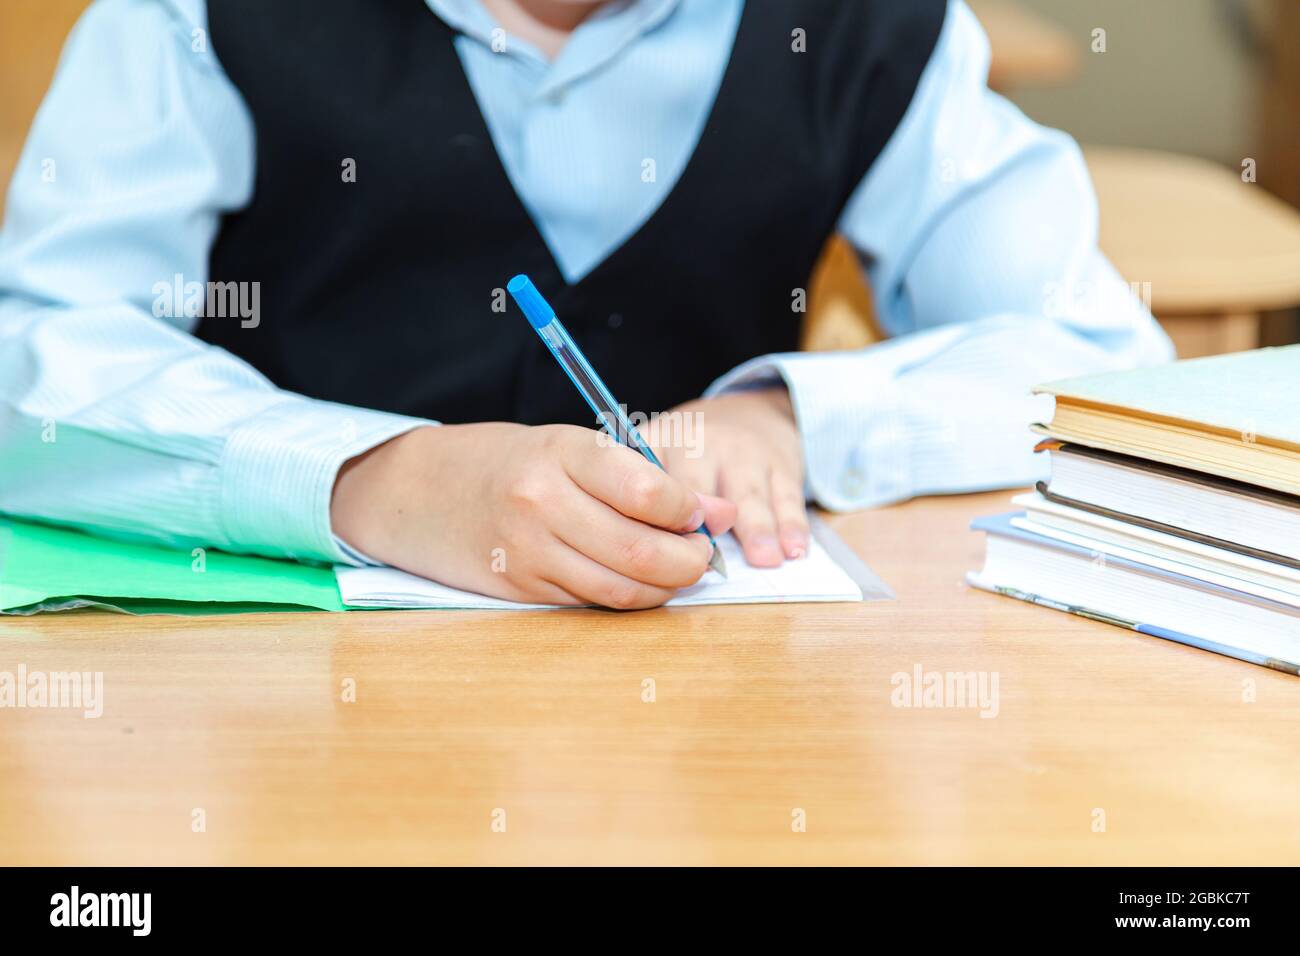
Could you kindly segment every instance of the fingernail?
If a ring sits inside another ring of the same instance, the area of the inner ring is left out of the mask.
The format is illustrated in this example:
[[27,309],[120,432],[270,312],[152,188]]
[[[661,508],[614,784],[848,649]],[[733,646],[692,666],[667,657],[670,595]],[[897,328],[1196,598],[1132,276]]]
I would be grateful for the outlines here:
[[800,532],[788,534],[786,540],[787,554],[792,559],[799,559],[806,556],[808,543],[806,535]]
[[688,520],[687,525],[688,529],[693,531],[699,528],[704,523],[704,510],[701,508],[694,511]]

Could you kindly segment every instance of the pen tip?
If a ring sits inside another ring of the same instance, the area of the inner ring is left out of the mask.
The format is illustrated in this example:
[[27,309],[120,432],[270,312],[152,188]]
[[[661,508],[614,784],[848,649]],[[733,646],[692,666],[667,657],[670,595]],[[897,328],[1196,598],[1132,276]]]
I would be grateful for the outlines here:
[[709,567],[716,571],[724,578],[728,577],[725,561],[720,548],[715,544],[712,555],[709,562]]

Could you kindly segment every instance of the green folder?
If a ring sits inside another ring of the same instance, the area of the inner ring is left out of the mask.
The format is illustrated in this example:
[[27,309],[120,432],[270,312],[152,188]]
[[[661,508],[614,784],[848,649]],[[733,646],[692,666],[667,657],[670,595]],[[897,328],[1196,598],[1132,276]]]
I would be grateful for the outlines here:
[[332,569],[288,561],[230,554],[205,549],[201,554],[140,543],[116,541],[53,526],[0,518],[0,613],[24,613],[95,605],[135,613],[207,614],[289,610],[345,610]]

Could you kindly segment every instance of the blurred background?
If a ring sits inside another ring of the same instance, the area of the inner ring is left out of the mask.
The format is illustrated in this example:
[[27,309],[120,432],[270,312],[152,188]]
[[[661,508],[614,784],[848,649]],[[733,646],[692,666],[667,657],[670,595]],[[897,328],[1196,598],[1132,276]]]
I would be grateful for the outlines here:
[[[1163,321],[1183,357],[1300,341],[1300,15],[1298,0],[969,0],[989,34],[993,55],[990,83],[1038,121],[1064,129],[1083,143],[1099,194],[1103,248]],[[62,42],[88,0],[0,0],[0,180],[7,186],[29,124],[51,78]],[[848,247],[832,242],[812,286],[806,348],[856,348],[876,338],[868,296]]]

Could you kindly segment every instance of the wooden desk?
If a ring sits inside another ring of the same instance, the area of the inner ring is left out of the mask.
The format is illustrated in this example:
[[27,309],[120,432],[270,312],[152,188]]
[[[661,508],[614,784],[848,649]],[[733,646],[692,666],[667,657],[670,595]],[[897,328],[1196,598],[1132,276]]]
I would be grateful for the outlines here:
[[[931,500],[834,521],[898,592],[899,602],[858,605],[709,608],[621,614],[591,611],[507,614],[444,612],[138,619],[95,613],[0,622],[0,669],[103,670],[106,710],[98,721],[68,711],[0,710],[0,863],[788,863],[1295,864],[1300,858],[1294,803],[1300,788],[1300,681],[1286,675],[964,588],[961,576],[981,561],[982,537],[965,530],[971,517],[1005,508],[1009,493]],[[891,674],[928,669],[999,673],[1000,713],[983,720],[972,710],[901,709],[891,705]],[[356,680],[356,703],[339,701],[344,679]],[[193,808],[206,811],[206,833],[191,832]],[[493,809],[506,810],[506,833],[491,831]],[[791,832],[794,808],[806,811],[807,832]],[[1106,811],[1106,833],[1092,832],[1093,808]],[[656,681],[656,701],[641,701],[645,678]],[[1254,681],[1256,703],[1241,700],[1245,681]]]

